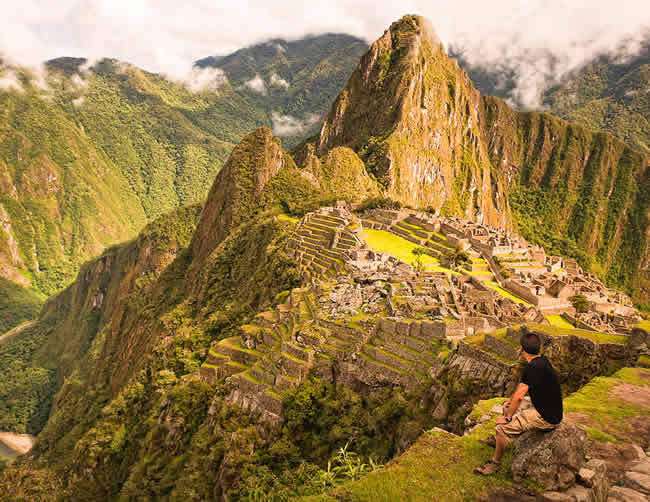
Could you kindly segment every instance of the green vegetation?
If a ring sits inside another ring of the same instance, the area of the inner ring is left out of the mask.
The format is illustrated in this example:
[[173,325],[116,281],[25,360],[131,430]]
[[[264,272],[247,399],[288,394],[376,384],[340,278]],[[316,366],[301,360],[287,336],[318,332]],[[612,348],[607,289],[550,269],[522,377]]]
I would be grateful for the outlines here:
[[[190,91],[187,87],[118,61],[102,60],[85,73],[77,74],[84,59],[61,58],[48,62],[47,91],[38,87],[28,70],[16,69],[24,79],[25,92],[0,91],[0,106],[6,112],[0,130],[0,219],[6,210],[21,260],[10,273],[31,280],[35,291],[49,295],[61,290],[72,281],[82,263],[112,244],[133,238],[146,223],[178,207],[203,200],[216,175],[235,144],[246,134],[260,125],[273,126],[273,114],[290,115],[306,122],[309,128],[280,131],[290,146],[319,124],[310,118],[323,115],[368,46],[355,37],[330,34],[284,43],[286,51],[274,50],[271,56],[265,43],[245,49],[217,62],[210,58],[199,63],[203,67],[214,64],[226,72],[228,79],[217,91],[207,90]],[[262,96],[240,85],[259,73],[267,82],[268,93]],[[0,262],[12,254],[4,232],[0,231]],[[270,84],[272,74],[287,81],[290,87]],[[253,71],[250,65],[251,56],[257,62]]]
[[39,326],[28,328],[20,333],[0,342],[0,365],[3,369],[3,377],[0,381],[0,430],[4,430],[34,434],[38,433],[48,418],[51,400],[57,385],[56,371],[33,364],[32,359],[35,353],[43,344],[47,335],[47,330]]
[[649,332],[650,332],[650,320],[648,320],[644,319],[639,322],[636,327],[640,328]]
[[640,415],[650,416],[650,412],[647,407],[624,400],[620,394],[612,393],[616,387],[622,385],[631,385],[644,388],[650,387],[650,381],[648,377],[648,370],[637,368],[623,368],[610,377],[597,377],[590,382],[581,389],[565,399],[564,404],[565,413],[574,413],[589,417],[586,425],[592,428],[591,436],[600,436],[599,440],[608,440],[612,436],[618,439],[623,439],[625,434],[636,433],[633,423],[627,419]]
[[531,328],[552,336],[560,336],[573,335],[582,337],[600,343],[606,343],[625,344],[627,340],[627,335],[621,335],[604,333],[581,329],[577,329],[574,327],[569,328],[559,327],[554,325],[530,324],[528,326]]
[[[612,55],[603,54],[588,62],[562,82],[543,90],[540,97],[545,108],[551,113],[566,120],[580,124],[592,129],[611,133],[640,151],[650,152],[650,126],[648,122],[648,97],[645,91],[650,81],[648,66],[650,62],[650,40],[646,39],[642,44],[638,54],[622,59]],[[506,60],[498,69],[471,64],[462,54],[452,50],[453,56],[458,58],[459,63],[469,74],[475,86],[485,95],[497,96],[515,103],[518,108],[526,108],[531,105],[518,102],[518,96],[513,92],[516,88],[516,69],[509,66]]]
[[577,312],[581,312],[583,313],[589,311],[590,304],[589,300],[583,295],[575,295],[569,298],[569,299],[573,306]]
[[[337,500],[376,501],[410,500],[415,501],[435,500],[456,501],[478,500],[496,490],[513,486],[508,472],[512,450],[507,450],[503,468],[499,474],[488,478],[471,475],[471,470],[490,456],[492,450],[477,441],[492,432],[495,421],[493,417],[467,436],[460,437],[451,435],[443,431],[432,431],[425,434],[405,453],[380,470],[357,481],[351,481],[330,490],[325,494],[300,499],[311,502],[324,502]],[[639,415],[649,415],[650,411],[641,406],[628,404],[612,396],[611,391],[619,385],[624,384],[648,387],[650,383],[645,375],[643,379],[638,369],[624,368],[612,376],[596,378],[582,389],[565,399],[565,413],[580,413],[588,422],[585,428],[590,439],[600,441],[617,441],[633,432],[633,422],[626,420]],[[478,402],[470,415],[475,419],[488,413],[494,405],[503,402],[503,397]]]
[[[408,16],[392,27],[390,48],[382,48],[365,82],[358,70],[336,103],[336,127],[326,131],[328,144],[315,160],[313,138],[296,149],[306,162],[301,171],[268,129],[258,128],[242,140],[220,172],[204,207],[183,204],[201,198],[242,128],[269,122],[268,103],[295,89],[299,63],[273,45],[200,64],[225,68],[230,81],[217,93],[194,93],[154,75],[107,60],[96,65],[83,92],[64,77],[43,113],[34,88],[19,96],[2,93],[11,126],[0,139],[0,180],[4,185],[39,179],[19,188],[29,198],[2,197],[2,208],[10,217],[26,267],[17,270],[38,285],[47,279],[53,291],[63,286],[81,256],[103,253],[80,268],[79,279],[47,301],[38,320],[0,344],[0,428],[41,433],[29,462],[37,473],[27,476],[22,463],[0,474],[0,502],[15,495],[4,488],[14,485],[20,497],[42,500],[232,500],[475,500],[501,488],[512,488],[507,454],[504,471],[491,478],[470,476],[471,469],[489,457],[490,449],[477,441],[493,429],[493,419],[463,438],[430,428],[440,424],[460,433],[474,402],[494,395],[494,386],[464,373],[464,365],[442,363],[458,356],[446,343],[424,344],[415,327],[395,326],[407,345],[380,338],[361,340],[381,362],[362,352],[357,365],[401,377],[418,376],[410,386],[364,384],[349,388],[343,364],[353,366],[352,358],[337,366],[335,352],[345,353],[375,315],[363,312],[338,320],[337,336],[323,340],[330,324],[317,322],[319,303],[305,287],[304,271],[287,247],[297,217],[337,195],[366,200],[366,207],[395,207],[394,201],[376,193],[378,182],[400,201],[410,198],[408,168],[423,160],[439,165],[448,144],[417,152],[410,147],[425,139],[399,100],[414,69],[408,62],[426,60],[421,80],[436,93],[419,95],[421,109],[438,102],[459,116],[464,135],[451,179],[413,197],[440,205],[443,213],[468,216],[507,207],[500,170],[492,170],[471,109],[480,115],[521,176],[510,201],[516,222],[529,233],[566,247],[582,262],[633,288],[647,222],[646,188],[632,186],[642,159],[607,137],[593,134],[542,114],[514,114],[496,101],[477,103],[470,87],[436,44],[422,44],[416,58],[411,57],[411,41],[428,39],[419,18]],[[567,401],[567,410],[589,417],[590,437],[600,440],[618,439],[625,421],[641,412],[616,389],[617,385],[647,386],[638,369],[626,369],[607,379],[598,379]],[[364,237],[372,248],[429,270],[452,272],[416,244],[386,231],[367,230]],[[614,372],[608,361],[596,369],[591,354],[558,361],[565,388],[576,389],[597,371]],[[573,329],[555,320],[553,325],[530,326],[554,336],[574,334],[600,342],[625,343],[627,337]],[[159,215],[132,241],[110,247],[91,231],[112,225],[118,236]],[[263,70],[290,83],[278,85],[265,97],[240,86]],[[442,243],[452,265],[481,275],[486,264]],[[39,113],[64,114],[69,120],[51,138],[38,127]],[[516,344],[503,329],[491,334],[507,345],[499,359],[513,366]],[[309,62],[301,68],[308,74],[328,73],[336,61]],[[294,343],[300,337],[317,343],[330,355],[314,354]],[[269,352],[253,339],[261,336],[287,343]],[[209,384],[217,367],[242,373]],[[489,200],[475,188],[481,179],[495,187]],[[256,326],[278,316],[284,324],[276,331]],[[125,216],[120,225],[108,216],[123,203]],[[432,363],[442,365],[434,382],[425,371]],[[313,363],[311,377],[297,379],[307,362]],[[351,148],[336,148],[345,128]],[[499,400],[481,402],[473,413],[482,413]],[[0,241],[4,258],[12,250],[11,239]],[[481,345],[488,336],[479,334],[464,341]],[[395,134],[397,115],[407,119],[399,134]],[[440,188],[449,188],[450,198],[442,204]],[[237,354],[238,360],[221,365],[227,354]],[[59,69],[68,71],[72,61],[58,61]],[[28,247],[43,234],[47,243]],[[241,397],[249,410],[232,404]],[[107,198],[96,204],[93,190]],[[623,228],[620,246],[612,239]],[[291,97],[298,107],[308,100]],[[36,192],[51,183],[49,193]],[[231,392],[239,381],[241,394]],[[601,178],[612,182],[600,189]]]
[[560,315],[547,315],[546,318],[551,324],[553,326],[564,329],[575,329],[575,326],[574,326]]
[[0,336],[14,327],[25,321],[33,319],[37,316],[44,301],[44,296],[31,289],[22,287],[15,283],[0,277]]
[[509,466],[512,457],[511,450],[506,454],[501,472],[488,478],[470,474],[473,468],[483,463],[491,455],[489,447],[478,442],[479,438],[486,437],[494,425],[493,419],[468,436],[458,437],[442,431],[431,431],[423,434],[413,446],[406,453],[394,460],[383,469],[368,475],[357,481],[351,481],[333,489],[324,495],[302,498],[306,502],[326,502],[340,500],[391,502],[398,500],[420,501],[441,500],[452,502],[459,501],[477,500],[498,489],[512,486],[512,482],[508,475]]
[[[414,264],[416,257],[413,251],[422,247],[390,232],[382,230],[364,229],[363,238],[374,251],[388,253],[409,264]],[[427,254],[423,254],[420,259],[427,271],[430,267],[438,264],[439,260]]]

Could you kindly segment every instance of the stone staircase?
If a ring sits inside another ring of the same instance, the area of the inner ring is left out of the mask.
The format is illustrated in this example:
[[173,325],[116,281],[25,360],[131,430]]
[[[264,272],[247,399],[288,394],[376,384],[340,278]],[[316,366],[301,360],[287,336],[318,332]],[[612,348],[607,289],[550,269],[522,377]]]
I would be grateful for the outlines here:
[[464,263],[461,268],[461,273],[472,276],[481,281],[494,281],[495,277],[487,261],[477,253],[471,252],[469,261]]
[[292,250],[299,261],[306,281],[336,276],[344,271],[344,265],[346,258],[346,251],[359,245],[359,240],[350,229],[350,219],[323,212],[308,213],[298,224],[292,237],[288,244],[288,249]]
[[278,305],[276,309],[258,314],[251,323],[240,326],[238,335],[213,343],[206,360],[200,369],[201,377],[210,384],[225,377],[231,388],[230,400],[247,409],[260,412],[266,422],[277,422],[280,418],[284,394],[293,390],[309,375],[318,378],[330,379],[334,360],[345,358],[362,343],[366,332],[325,320],[319,321],[314,303],[315,290],[298,288],[291,291],[287,303]]

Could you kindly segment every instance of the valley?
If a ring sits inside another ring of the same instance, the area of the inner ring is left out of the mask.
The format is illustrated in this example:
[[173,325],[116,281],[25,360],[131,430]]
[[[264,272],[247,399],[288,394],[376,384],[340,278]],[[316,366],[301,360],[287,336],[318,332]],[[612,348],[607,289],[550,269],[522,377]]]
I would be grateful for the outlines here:
[[[103,137],[101,150],[78,147],[97,170],[85,175],[85,189],[90,190],[92,178],[125,155],[134,171],[111,170],[125,200],[133,201],[128,237],[90,246],[98,256],[80,265],[74,282],[60,281],[34,320],[24,319],[0,341],[0,429],[37,436],[33,449],[0,472],[0,501],[193,500],[208,501],[535,500],[616,502],[650,496],[649,330],[647,321],[650,185],[648,156],[617,139],[543,113],[515,111],[498,98],[482,96],[455,60],[450,59],[428,20],[406,16],[392,24],[365,52],[312,137],[287,142],[255,118],[226,139],[199,126],[218,106],[215,96],[185,93],[155,75],[105,61],[95,68],[90,87],[97,86],[97,105],[116,92],[134,130],[125,130],[90,113],[70,123],[75,138]],[[535,332],[559,376],[567,418],[554,432],[530,434],[510,449],[498,475],[480,478],[470,472],[491,453],[483,442],[521,376],[520,335]],[[150,131],[150,114],[160,114],[188,135],[170,137],[161,123]],[[31,268],[13,268],[30,280],[46,261],[39,252]],[[234,57],[203,60],[201,66],[227,70]],[[238,87],[256,76],[255,67],[230,78]],[[286,78],[273,63],[262,77]],[[58,205],[46,199],[44,214],[56,216]],[[278,47],[266,47],[259,57],[278,56]],[[68,194],[50,175],[57,198]],[[230,88],[240,99],[262,99]],[[170,167],[148,178],[144,170]],[[17,110],[26,96],[10,97]],[[41,161],[18,166],[28,170],[47,162]],[[187,172],[178,184],[171,173]],[[57,62],[64,72],[74,61]],[[61,236],[69,233],[62,217]]]

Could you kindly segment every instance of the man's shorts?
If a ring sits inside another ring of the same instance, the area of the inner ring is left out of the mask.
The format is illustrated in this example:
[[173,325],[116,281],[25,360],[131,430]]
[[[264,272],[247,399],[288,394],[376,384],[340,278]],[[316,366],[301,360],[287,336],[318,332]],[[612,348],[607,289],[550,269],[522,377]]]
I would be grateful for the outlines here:
[[551,430],[557,427],[557,424],[555,425],[546,422],[535,408],[532,407],[515,414],[509,423],[495,425],[497,432],[501,431],[509,444],[515,437],[520,435],[529,430]]

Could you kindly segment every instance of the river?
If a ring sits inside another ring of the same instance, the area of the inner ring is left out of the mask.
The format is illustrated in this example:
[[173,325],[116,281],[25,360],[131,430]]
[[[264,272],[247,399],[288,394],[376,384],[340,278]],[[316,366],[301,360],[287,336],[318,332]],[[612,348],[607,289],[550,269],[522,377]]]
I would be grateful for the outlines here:
[[4,432],[0,431],[0,459],[12,461],[19,455],[26,453],[31,449],[35,441],[35,437],[27,434],[19,434],[8,432]]

